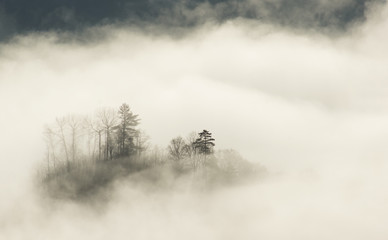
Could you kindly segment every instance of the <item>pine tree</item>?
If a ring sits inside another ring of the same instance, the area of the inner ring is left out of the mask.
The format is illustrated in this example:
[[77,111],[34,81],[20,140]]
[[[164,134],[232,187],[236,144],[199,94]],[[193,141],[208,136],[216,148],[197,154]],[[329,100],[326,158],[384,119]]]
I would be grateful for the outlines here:
[[134,127],[136,127],[139,123],[140,119],[138,119],[138,115],[133,114],[130,109],[129,105],[125,103],[123,103],[120,107],[118,113],[120,121],[120,124],[116,127],[117,131],[117,139],[119,154],[121,156],[128,156],[133,150],[134,152],[134,145],[133,140],[135,136],[137,131]]
[[216,140],[213,138],[212,137],[212,133],[206,130],[203,130],[200,134],[199,132],[199,136],[194,143],[195,148],[197,149],[197,153],[205,155],[209,155],[209,154],[213,153],[213,148],[215,145],[214,141]]

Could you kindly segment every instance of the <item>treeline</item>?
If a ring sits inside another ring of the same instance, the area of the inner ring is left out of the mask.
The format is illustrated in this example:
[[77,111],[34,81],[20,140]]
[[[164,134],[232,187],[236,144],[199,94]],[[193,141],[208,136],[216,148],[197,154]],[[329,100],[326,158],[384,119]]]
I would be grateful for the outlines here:
[[108,108],[98,110],[93,116],[88,116],[70,115],[65,117],[57,118],[54,124],[45,127],[44,133],[47,149],[47,166],[49,173],[51,168],[55,168],[57,164],[65,163],[68,169],[75,161],[84,160],[111,160],[118,157],[129,156],[135,154],[141,154],[146,148],[147,137],[142,130],[135,129],[140,120],[137,115],[134,115],[127,104],[122,104],[118,111],[114,109]]
[[[98,110],[91,116],[81,116],[71,115],[56,119],[54,123],[45,127],[44,134],[46,145],[45,170],[40,173],[43,184],[52,196],[57,197],[76,198],[93,194],[102,187],[121,177],[127,177],[140,172],[141,182],[152,182],[155,187],[166,183],[165,179],[160,179],[167,174],[171,177],[185,177],[190,176],[190,184],[203,187],[223,183],[235,182],[244,178],[262,173],[264,169],[260,166],[251,163],[245,160],[235,150],[221,150],[215,151],[215,139],[210,131],[204,130],[198,133],[193,132],[185,138],[179,136],[171,140],[166,148],[152,147],[145,132],[139,129],[140,119],[138,115],[133,113],[128,104],[123,103],[118,109],[107,108]],[[173,184],[172,179],[169,184]]]

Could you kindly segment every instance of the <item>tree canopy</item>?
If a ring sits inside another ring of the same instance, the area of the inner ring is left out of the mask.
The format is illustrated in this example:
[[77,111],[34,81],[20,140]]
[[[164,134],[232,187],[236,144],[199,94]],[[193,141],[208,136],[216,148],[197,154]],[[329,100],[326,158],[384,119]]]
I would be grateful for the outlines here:
[[215,145],[214,141],[216,140],[213,138],[212,137],[212,133],[211,133],[207,130],[203,130],[203,131],[199,133],[199,136],[194,143],[195,148],[197,149],[198,153],[206,155],[213,153],[213,148]]

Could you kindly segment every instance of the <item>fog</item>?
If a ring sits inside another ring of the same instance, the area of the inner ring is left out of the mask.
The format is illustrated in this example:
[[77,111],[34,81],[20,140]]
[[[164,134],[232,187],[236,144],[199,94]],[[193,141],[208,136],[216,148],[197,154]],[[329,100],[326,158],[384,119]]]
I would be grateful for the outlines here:
[[[338,37],[297,31],[287,28],[241,19],[227,21],[221,24],[205,24],[180,37],[164,34],[151,34],[132,27],[116,26],[90,28],[91,36],[109,36],[101,40],[86,42],[60,40],[66,36],[51,32],[20,36],[0,46],[0,147],[0,191],[0,239],[208,239],[385,239],[388,208],[386,146],[388,135],[387,76],[388,50],[387,46],[388,8],[369,10],[367,21]],[[46,199],[34,185],[37,167],[44,157],[43,126],[58,117],[69,113],[88,114],[101,107],[116,107],[126,101],[141,119],[140,127],[148,133],[153,144],[165,147],[171,138],[207,128],[213,132],[217,149],[235,148],[249,161],[261,163],[268,169],[269,176],[242,186],[233,186],[209,192],[195,192],[182,188],[152,192],[145,191],[140,183],[118,181],[109,193],[110,202],[92,205]]]

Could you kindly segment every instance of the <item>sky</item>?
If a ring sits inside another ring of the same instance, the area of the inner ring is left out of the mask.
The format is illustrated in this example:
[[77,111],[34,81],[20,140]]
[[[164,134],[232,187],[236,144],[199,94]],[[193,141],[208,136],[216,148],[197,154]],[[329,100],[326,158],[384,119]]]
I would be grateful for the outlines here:
[[[26,1],[3,1],[0,5],[0,131],[0,190],[3,197],[0,201],[0,239],[25,239],[33,235],[38,239],[97,239],[109,237],[117,240],[129,235],[136,239],[183,239],[258,239],[385,239],[388,207],[386,148],[388,137],[388,82],[388,46],[388,9],[384,2],[351,0],[337,1],[319,0],[312,1],[254,0],[236,1]],[[100,107],[118,107],[125,101],[142,120],[140,126],[150,137],[150,142],[164,148],[171,138],[206,129],[212,132],[218,149],[234,148],[249,161],[260,163],[267,168],[271,175],[269,179],[207,195],[177,192],[150,195],[128,184],[118,184],[111,204],[102,214],[72,203],[49,208],[33,188],[32,179],[44,154],[43,127],[59,116],[70,114],[91,114]]]
[[77,35],[89,27],[107,25],[142,26],[152,24],[162,27],[170,27],[176,32],[176,28],[191,29],[207,22],[222,23],[240,18],[245,19],[257,20],[262,23],[266,23],[299,29],[303,31],[317,29],[326,33],[334,31],[339,33],[353,26],[355,22],[365,22],[367,11],[370,5],[385,2],[381,0],[342,0],[338,1],[320,0],[307,1],[303,0],[210,0],[108,0],[68,0],[64,1],[38,0],[32,2],[27,0],[5,0],[0,3],[1,23],[0,27],[1,39],[7,41],[16,35],[34,32],[54,31],[56,32],[69,31]]

